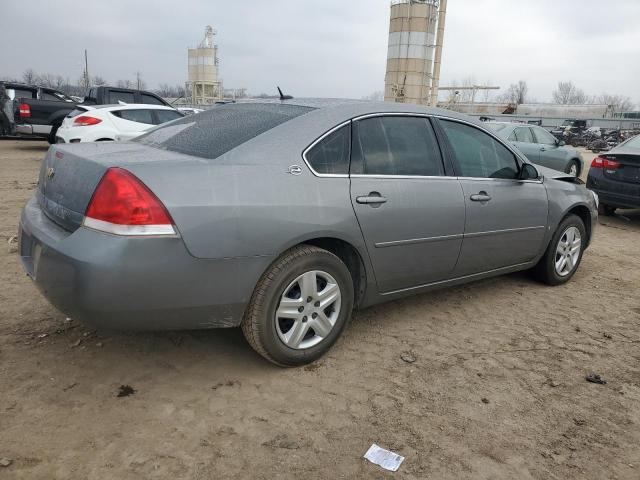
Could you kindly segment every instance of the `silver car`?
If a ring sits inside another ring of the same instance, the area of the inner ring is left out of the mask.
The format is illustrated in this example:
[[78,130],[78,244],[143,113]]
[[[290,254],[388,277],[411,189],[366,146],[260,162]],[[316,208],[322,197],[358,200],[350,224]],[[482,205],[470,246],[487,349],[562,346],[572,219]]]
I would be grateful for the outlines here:
[[226,105],[162,125],[130,143],[94,143],[52,146],[43,161],[37,194],[25,207],[21,217],[20,253],[25,270],[42,292],[59,310],[102,327],[122,329],[194,329],[241,326],[250,344],[267,359],[281,366],[301,365],[319,358],[338,339],[356,308],[515,271],[532,269],[539,279],[554,286],[568,281],[575,273],[597,225],[597,199],[577,178],[531,165],[519,151],[471,118],[452,112],[396,103],[290,101]]
[[584,163],[580,154],[575,148],[565,145],[564,141],[559,140],[542,127],[517,123],[497,122],[486,122],[487,127],[492,130],[501,138],[510,142],[520,150],[527,158],[532,163],[570,174],[574,176],[580,176],[584,167]]

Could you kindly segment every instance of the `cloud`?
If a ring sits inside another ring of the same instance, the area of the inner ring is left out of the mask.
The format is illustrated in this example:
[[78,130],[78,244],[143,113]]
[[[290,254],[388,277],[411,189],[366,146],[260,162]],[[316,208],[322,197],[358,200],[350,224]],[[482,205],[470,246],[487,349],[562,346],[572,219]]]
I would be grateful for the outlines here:
[[[218,30],[222,76],[226,87],[247,87],[252,93],[273,92],[278,83],[295,96],[360,97],[383,88],[388,30],[389,0],[286,0],[233,2],[216,0],[193,0],[181,2],[162,0],[111,0],[107,2],[71,0],[32,0],[28,2],[6,2],[0,22],[0,64],[4,67],[0,75],[19,77],[27,67],[76,79],[82,75],[84,48],[89,52],[90,73],[113,81],[134,77],[138,70],[151,88],[161,83],[177,84],[186,81],[186,48],[198,44],[208,23]],[[596,0],[517,0],[450,0],[442,71],[444,83],[473,76],[480,82],[488,79],[504,88],[520,79],[528,80],[532,94],[541,100],[548,99],[558,80],[572,79],[581,89],[594,94],[605,91],[628,95],[640,102],[640,88],[636,80],[640,74],[640,62],[636,62],[640,33],[635,24],[640,15],[640,3],[636,0],[615,0],[615,8]],[[28,25],[30,34],[25,34],[24,25]]]

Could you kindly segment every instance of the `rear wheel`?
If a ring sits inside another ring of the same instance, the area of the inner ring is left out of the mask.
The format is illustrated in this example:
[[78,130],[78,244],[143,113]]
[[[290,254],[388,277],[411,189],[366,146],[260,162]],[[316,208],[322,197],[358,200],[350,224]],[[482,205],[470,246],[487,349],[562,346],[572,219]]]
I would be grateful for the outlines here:
[[575,215],[569,215],[559,225],[544,255],[536,266],[533,271],[536,278],[542,282],[553,286],[560,285],[569,281],[573,276],[579,267],[582,257],[587,238],[586,230],[583,222],[581,218]]
[[257,352],[270,361],[281,366],[297,366],[312,362],[328,351],[340,335],[351,317],[354,293],[351,275],[347,267],[338,257],[327,251],[313,246],[303,245],[292,249],[280,257],[261,278],[256,287],[242,322],[242,330],[249,343]]

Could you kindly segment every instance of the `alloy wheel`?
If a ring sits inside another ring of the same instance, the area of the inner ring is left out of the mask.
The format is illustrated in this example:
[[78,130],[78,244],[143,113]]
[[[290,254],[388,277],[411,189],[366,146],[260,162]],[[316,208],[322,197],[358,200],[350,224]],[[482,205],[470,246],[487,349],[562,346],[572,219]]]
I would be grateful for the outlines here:
[[557,246],[555,258],[555,271],[559,276],[564,277],[570,274],[576,267],[580,256],[582,245],[581,235],[579,229],[574,226],[570,226],[561,236]]
[[331,275],[324,271],[314,270],[301,274],[285,288],[275,313],[275,326],[278,336],[282,342],[290,348],[300,350],[313,347],[329,336],[340,314],[341,302],[341,293],[339,285]]

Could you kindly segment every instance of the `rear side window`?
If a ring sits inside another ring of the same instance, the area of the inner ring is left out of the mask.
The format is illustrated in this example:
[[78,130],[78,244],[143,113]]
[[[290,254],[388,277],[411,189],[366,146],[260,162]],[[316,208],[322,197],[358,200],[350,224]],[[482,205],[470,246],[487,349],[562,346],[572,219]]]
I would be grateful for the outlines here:
[[122,110],[110,112],[117,117],[134,122],[145,124],[154,124],[154,122],[151,110],[143,109]]
[[329,134],[310,149],[305,155],[306,159],[311,167],[316,173],[323,174],[349,174],[349,159],[351,135],[350,136],[351,128],[349,124]]
[[157,124],[160,124],[175,120],[184,116],[178,112],[173,110],[154,110],[157,118]]
[[134,93],[130,92],[120,91],[111,91],[109,94],[109,103],[116,104],[120,101],[126,103],[135,103],[135,98]]
[[15,93],[15,97],[16,99],[21,98],[35,98],[34,92],[30,90],[20,89],[21,88],[16,88],[14,89]]
[[154,96],[146,94],[141,95],[142,99],[142,103],[146,104],[161,105],[165,105],[165,103],[163,102],[158,98]]
[[423,117],[396,116],[370,118],[356,122],[351,173],[355,174],[376,175],[431,176],[444,176],[444,168],[433,130],[428,120]]
[[515,156],[504,146],[488,134],[474,127],[456,122],[444,120],[440,121],[454,154],[460,177],[516,179],[519,173],[518,165]]
[[209,159],[215,159],[233,149],[261,134],[314,109],[309,107],[281,104],[248,104],[239,104],[221,105],[194,116],[189,116],[166,125],[161,126],[138,138],[134,141],[154,147]]

